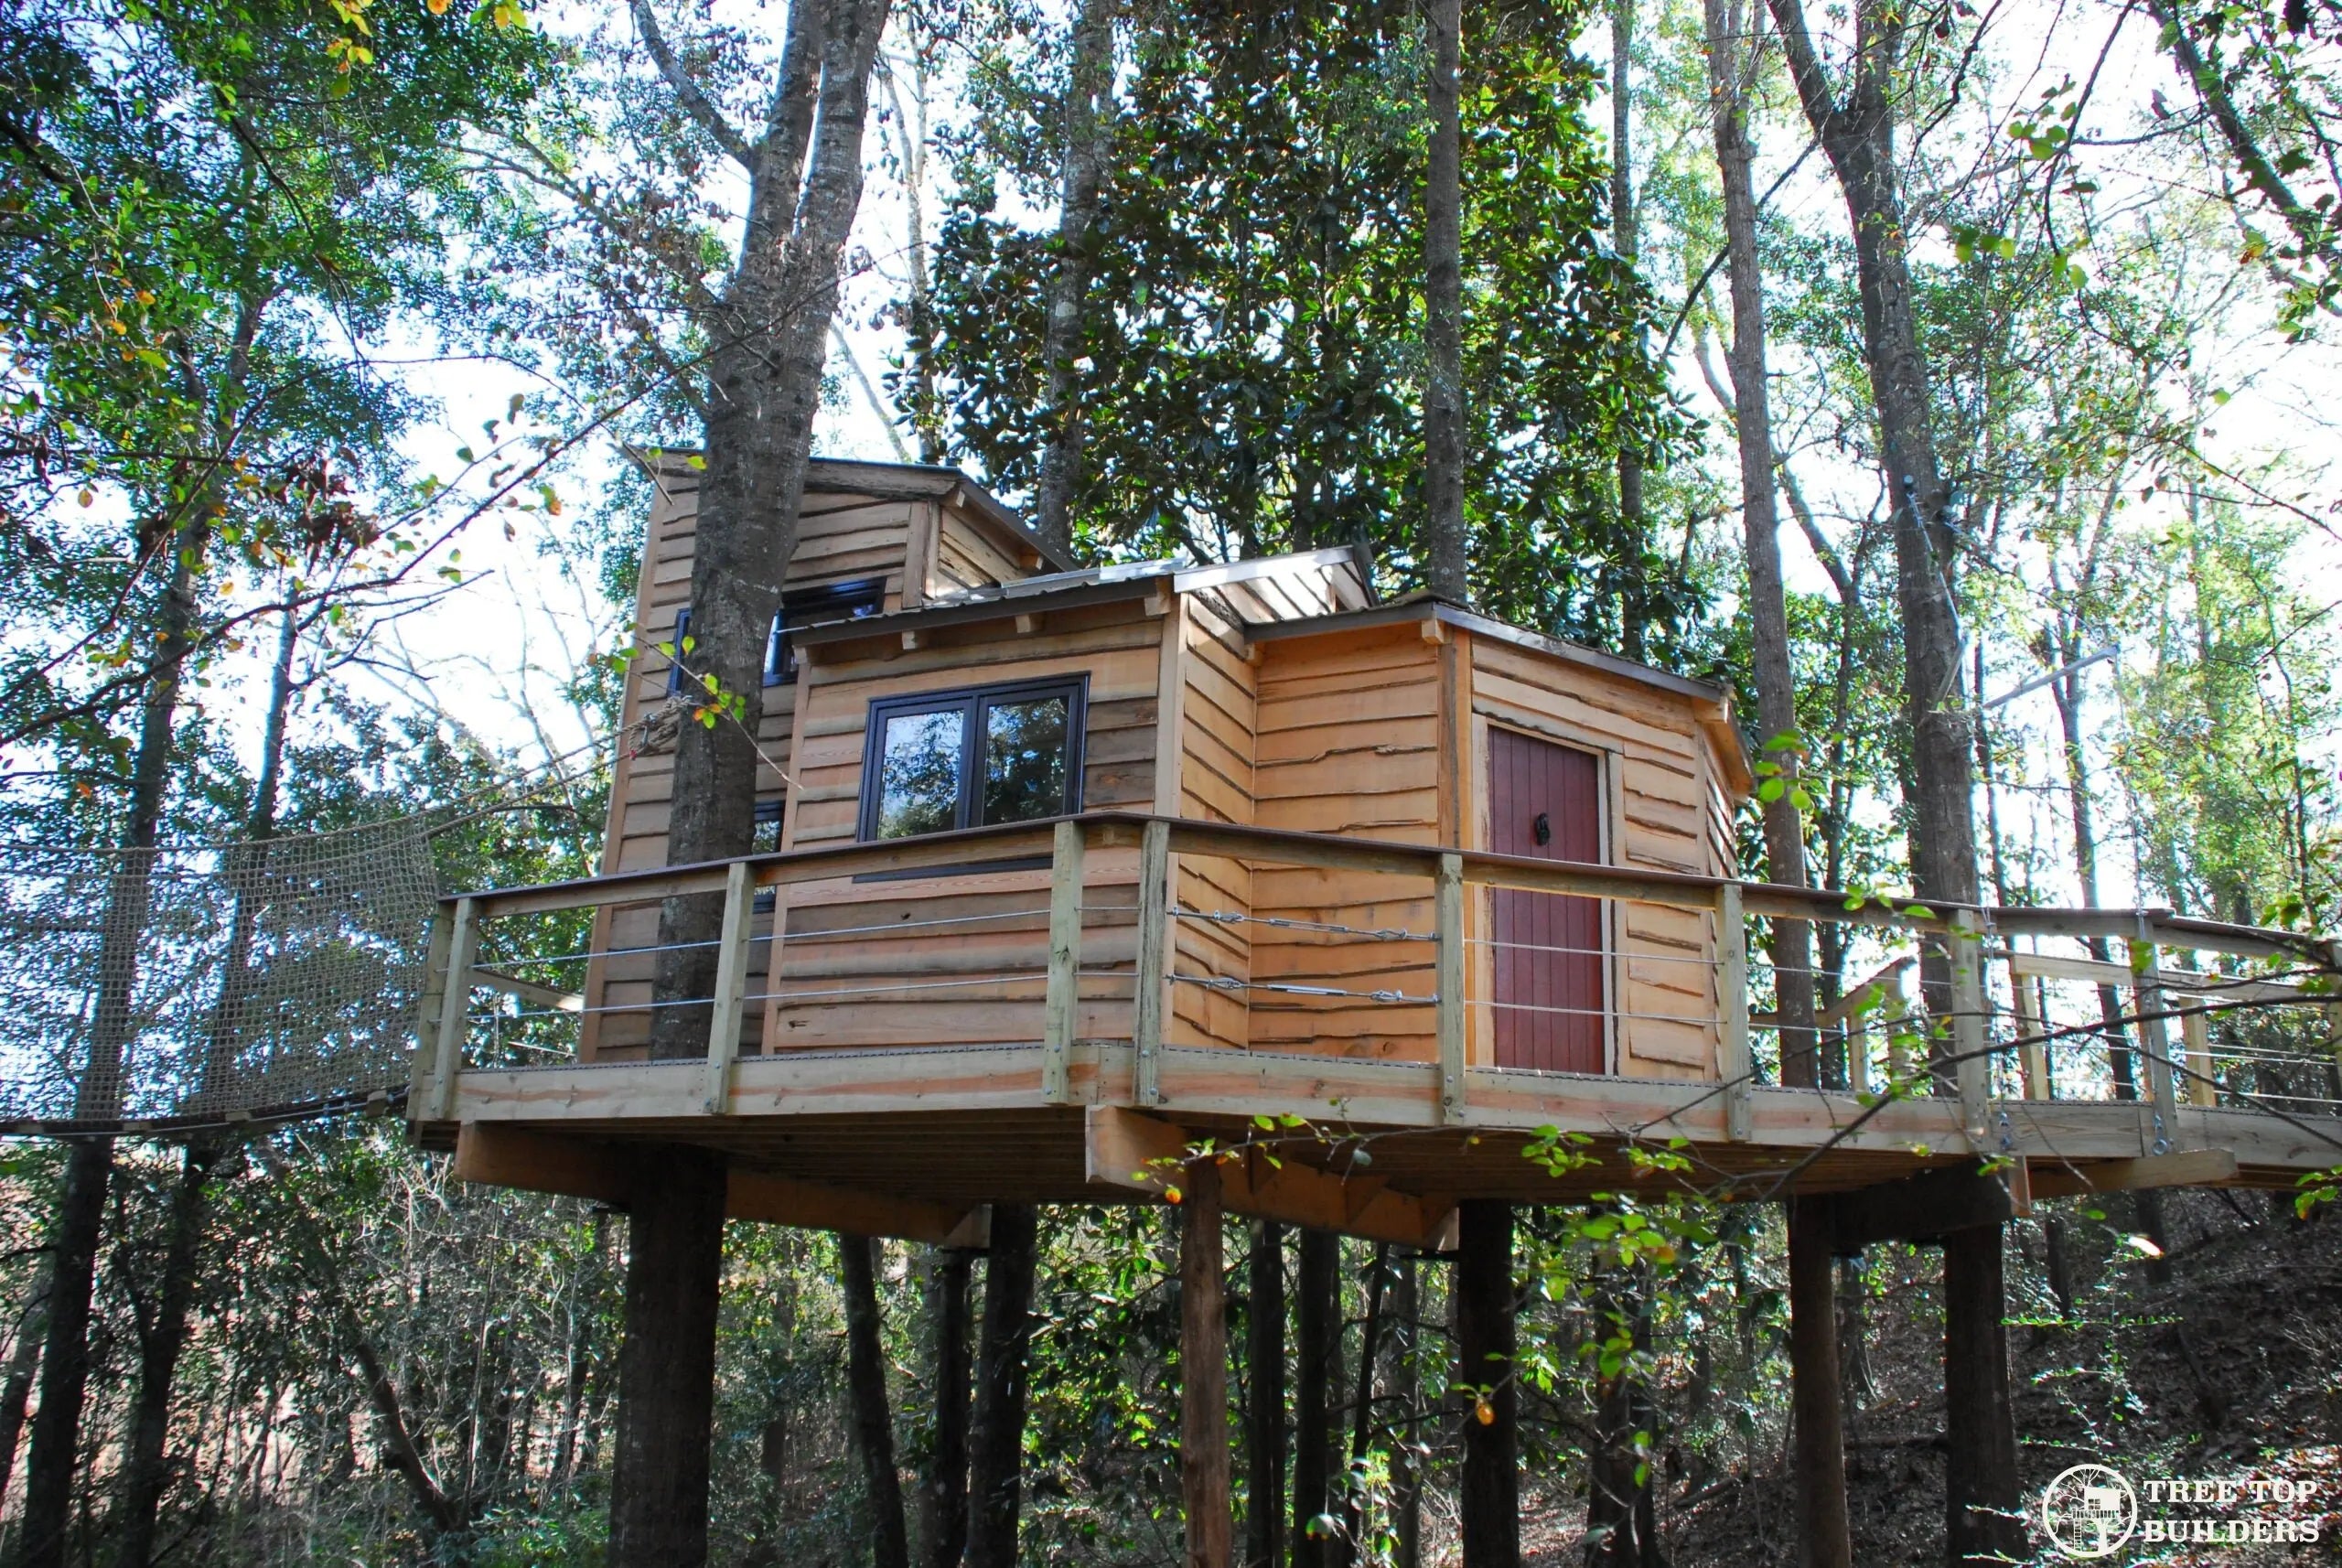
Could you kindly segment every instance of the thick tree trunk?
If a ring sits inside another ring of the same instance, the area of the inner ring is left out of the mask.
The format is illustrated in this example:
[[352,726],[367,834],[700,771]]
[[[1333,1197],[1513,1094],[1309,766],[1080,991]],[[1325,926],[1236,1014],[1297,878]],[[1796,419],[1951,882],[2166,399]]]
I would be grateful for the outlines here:
[[1037,1215],[1029,1205],[997,1205],[994,1208],[971,1446],[967,1568],[1015,1568],[1021,1492],[1021,1453],[1027,1402],[1032,1305],[1037,1255]]
[[1425,10],[1431,55],[1429,158],[1425,193],[1425,344],[1427,358],[1424,401],[1426,522],[1423,569],[1426,585],[1434,595],[1459,605],[1468,603],[1469,590],[1464,499],[1466,457],[1462,344],[1460,102],[1461,0],[1430,0]]
[[972,1254],[962,1249],[942,1251],[936,1261],[931,1285],[934,1364],[935,1436],[927,1487],[929,1517],[925,1556],[929,1568],[958,1568],[966,1544],[970,1404],[969,1293]]
[[[740,260],[724,296],[707,311],[709,384],[690,605],[693,642],[680,688],[715,720],[682,725],[675,755],[668,857],[676,864],[738,856],[752,847],[764,654],[792,553],[838,291],[841,257],[864,188],[863,141],[870,76],[888,0],[807,0],[793,7],[763,137],[751,146],[734,132],[717,138],[747,169],[750,187]],[[705,1555],[714,1338],[721,1266],[724,1197],[721,1163],[682,1149],[644,1152],[634,1211],[611,1509],[611,1568],[700,1563]],[[650,1056],[685,1058],[706,1051],[721,900],[704,897],[670,900],[661,912]],[[714,113],[644,21],[646,39],[687,112]]]
[[1061,553],[1071,548],[1071,504],[1079,486],[1086,426],[1079,403],[1076,366],[1081,356],[1087,286],[1091,269],[1091,240],[1101,205],[1103,176],[1112,137],[1113,41],[1117,0],[1081,0],[1073,21],[1062,162],[1062,192],[1055,263],[1043,348],[1047,392],[1047,439],[1036,496],[1035,529]]
[[2007,1374],[2002,1227],[1993,1226],[1951,1232],[1944,1241],[1947,1488],[1946,1517],[1948,1558],[1956,1568],[1973,1568],[2023,1559],[2028,1552],[2016,1483],[2017,1455]]
[[[1950,496],[1935,454],[1928,373],[1919,338],[1897,177],[1893,79],[1909,16],[1880,0],[1857,0],[1852,81],[1839,102],[1809,35],[1801,0],[1769,0],[1799,98],[1839,180],[1853,227],[1864,345],[1894,521],[1905,658],[1906,712],[1912,737],[1908,782],[1914,881],[1929,901],[1974,903],[1978,890],[1972,807],[1973,757],[1952,587],[1957,559]],[[1981,1551],[2023,1555],[2025,1531],[2014,1522],[2021,1498],[2005,1356],[1985,1352],[1999,1344],[2004,1299],[1998,1229],[1945,1249],[1947,1401],[1967,1425],[1950,1435],[1957,1459],[1947,1468],[1948,1515],[1965,1522],[1948,1542],[1954,1564]],[[1949,1014],[1949,972],[1943,954],[1935,953],[1924,969],[1931,1016]]]
[[1852,1560],[1844,1466],[1843,1392],[1841,1383],[1836,1327],[1837,1300],[1826,1206],[1821,1199],[1791,1199],[1789,1219],[1789,1262],[1794,1442],[1798,1474],[1800,1531],[1807,1568],[1848,1568]]
[[848,1386],[855,1445],[861,1461],[872,1527],[873,1561],[876,1568],[909,1568],[909,1550],[896,1454],[874,1265],[874,1239],[841,1233],[837,1238],[846,1326]]
[[1278,1568],[1283,1557],[1286,1412],[1284,1227],[1272,1220],[1255,1221],[1248,1264],[1247,1382],[1250,1399],[1246,1444],[1247,1498],[1244,1568]]
[[1326,1568],[1333,1562],[1334,1540],[1322,1519],[1333,1512],[1332,1391],[1338,1382],[1340,1322],[1338,1237],[1329,1231],[1302,1230],[1295,1287],[1297,1295],[1293,1488],[1292,1563],[1295,1568]]
[[[2095,908],[2099,904],[2098,857],[2090,781],[2081,726],[2082,671],[2070,667],[2079,657],[2079,639],[2061,633],[2051,644],[2051,657],[2067,666],[2051,683],[2051,695],[2059,718],[2076,872],[2083,906]],[[2130,1101],[2139,1096],[2121,994],[2114,986],[2101,984],[2095,988],[2115,1099]],[[2092,961],[2109,962],[2111,950],[2104,938],[2093,934],[2084,939],[2085,948]]]
[[[1388,1243],[1377,1243],[1370,1266],[1350,1412],[1351,1421],[1347,1460],[1349,1474],[1359,1475],[1372,1445],[1375,1383],[1384,1331],[1383,1306],[1391,1251]],[[1340,1560],[1345,1568],[1358,1561],[1364,1536],[1366,1498],[1360,1490],[1353,1487],[1347,1491],[1344,1513],[1345,1526]]]
[[[206,511],[169,534],[174,564],[153,631],[156,662],[145,691],[119,865],[107,891],[89,1057],[77,1090],[76,1120],[108,1122],[123,1112],[125,1058],[137,1027],[132,1006],[140,951],[150,906],[152,862],[167,791],[177,705],[197,614],[194,564],[209,541]],[[49,1314],[41,1363],[40,1393],[27,1459],[24,1510],[18,1524],[19,1568],[65,1568],[75,1495],[73,1483],[90,1366],[89,1337],[98,1254],[113,1173],[114,1140],[92,1135],[71,1144],[49,1240],[52,1261]]]
[[1513,1218],[1509,1204],[1477,1198],[1459,1205],[1459,1250],[1456,1265],[1455,1312],[1462,1385],[1475,1391],[1464,1413],[1462,1470],[1458,1509],[1464,1568],[1520,1568],[1514,1283],[1511,1269]]
[[648,1156],[633,1183],[619,1369],[619,1404],[613,1464],[609,1563],[612,1568],[700,1568],[708,1554],[708,1490],[717,1318],[723,1265],[726,1165],[722,1155],[698,1149],[672,1148]]
[[1230,1455],[1228,1426],[1226,1313],[1224,1284],[1222,1181],[1217,1161],[1208,1158],[1187,1167],[1181,1209],[1180,1289],[1180,1472],[1185,1535],[1184,1568],[1231,1568],[1232,1531]]

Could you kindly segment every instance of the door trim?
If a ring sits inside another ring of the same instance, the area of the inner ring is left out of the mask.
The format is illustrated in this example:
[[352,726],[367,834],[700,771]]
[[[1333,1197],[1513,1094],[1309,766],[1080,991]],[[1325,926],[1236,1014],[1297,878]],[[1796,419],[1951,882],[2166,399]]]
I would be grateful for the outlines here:
[[[1604,805],[1597,825],[1600,865],[1619,865],[1618,827],[1623,822],[1623,744],[1614,737],[1597,736],[1554,720],[1551,732],[1520,721],[1513,714],[1491,715],[1476,701],[1472,721],[1474,757],[1479,776],[1472,825],[1477,847],[1485,851],[1492,847],[1492,736],[1499,729],[1593,757],[1596,768],[1597,796]],[[1620,901],[1607,900],[1603,912],[1604,1076],[1618,1078],[1624,1052],[1621,1005],[1624,992],[1625,908]],[[1467,1030],[1470,1060],[1475,1066],[1495,1067],[1494,1011],[1494,950],[1483,942],[1470,979],[1478,994],[1488,999],[1482,1028]],[[1493,940],[1495,887],[1483,886],[1472,901],[1471,916],[1482,931]]]

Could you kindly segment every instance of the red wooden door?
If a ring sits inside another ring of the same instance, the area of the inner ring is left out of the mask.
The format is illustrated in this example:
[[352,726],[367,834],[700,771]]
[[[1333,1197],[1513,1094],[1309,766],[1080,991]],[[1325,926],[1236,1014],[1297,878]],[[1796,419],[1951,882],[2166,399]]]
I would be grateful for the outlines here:
[[[1498,888],[1493,895],[1495,1065],[1503,1068],[1597,1073],[1606,1071],[1606,947],[1602,907],[1597,899]],[[1490,849],[1498,853],[1570,861],[1601,861],[1601,771],[1596,756],[1492,726],[1489,762]]]

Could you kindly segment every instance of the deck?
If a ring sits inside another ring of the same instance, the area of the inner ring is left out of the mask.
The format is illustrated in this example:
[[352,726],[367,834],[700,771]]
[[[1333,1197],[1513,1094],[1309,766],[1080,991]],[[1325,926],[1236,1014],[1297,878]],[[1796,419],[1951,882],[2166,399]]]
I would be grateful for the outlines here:
[[[1115,812],[474,894],[448,900],[437,926],[408,1111],[416,1134],[472,1178],[624,1201],[630,1144],[691,1143],[732,1155],[736,1215],[945,1240],[994,1201],[1125,1201],[1162,1191],[1203,1140],[1230,1149],[1229,1208],[1399,1240],[1432,1241],[1458,1197],[1556,1203],[1631,1187],[1686,1187],[1736,1200],[1848,1190],[1992,1158],[2020,1213],[2033,1197],[2179,1184],[2284,1187],[2342,1161],[2335,992],[2342,944],[2144,910],[1937,908],[1735,881]],[[1499,1065],[1499,1013],[1573,1009],[1497,994],[1489,897],[1500,887],[1597,901],[1611,939],[1594,1006],[1617,1062],[1638,1063],[1617,1042],[1640,1028],[1702,1044],[1666,1078],[1533,1070]],[[575,948],[594,912],[689,895],[726,900],[715,993],[704,999],[708,1050],[682,1059],[573,1059],[584,1004]],[[1835,1091],[1779,1086],[1781,1025],[1753,924],[1792,918],[1842,929],[1853,980],[1816,1021],[1852,1087]],[[1327,912],[1194,908],[1174,894],[1271,872],[1387,879],[1388,897]],[[1703,919],[1718,939],[1691,960],[1628,945],[1649,913]],[[910,892],[960,900],[922,918]],[[837,912],[889,910],[892,924]]]

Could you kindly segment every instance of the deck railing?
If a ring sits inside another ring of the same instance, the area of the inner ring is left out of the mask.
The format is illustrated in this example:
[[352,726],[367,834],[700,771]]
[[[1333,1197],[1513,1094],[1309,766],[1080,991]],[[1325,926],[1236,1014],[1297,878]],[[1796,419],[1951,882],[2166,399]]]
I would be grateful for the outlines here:
[[[2342,1109],[2342,942],[2143,909],[1925,908],[1906,899],[1123,813],[1094,815],[621,874],[448,898],[435,929],[409,1113],[428,1122],[453,1116],[460,1069],[564,1063],[586,1018],[647,1019],[648,981],[611,983],[612,965],[656,958],[658,942],[616,942],[607,913],[693,896],[722,898],[712,992],[685,1004],[705,1018],[704,1108],[724,1113],[744,1042],[774,1055],[791,1047],[757,1021],[814,1022],[812,1044],[846,1049],[908,1016],[983,1021],[989,1043],[1039,1047],[1043,1098],[1070,1101],[1080,1046],[1103,1037],[1130,1047],[1129,1103],[1163,1104],[1163,1053],[1185,1046],[1376,1053],[1436,1065],[1435,1121],[1463,1117],[1471,1068],[1496,1067],[1500,1013],[1594,1015],[1612,1074],[1716,1079],[1729,1138],[1749,1136],[1751,1090],[1811,1053],[1824,1084],[1859,1094],[1956,1093],[1968,1126],[1983,1126],[1993,1099],[2136,1099],[2151,1115],[2159,1153],[2184,1101],[2332,1115]],[[1596,945],[1501,940],[1489,924],[1492,888],[1593,900]],[[1781,1015],[1765,924],[1795,920],[1834,929],[1836,962],[1815,972],[1812,1021]],[[1594,997],[1528,1000],[1492,980],[1504,949],[1599,961],[1606,977]],[[880,1043],[957,1043],[929,1031]]]

